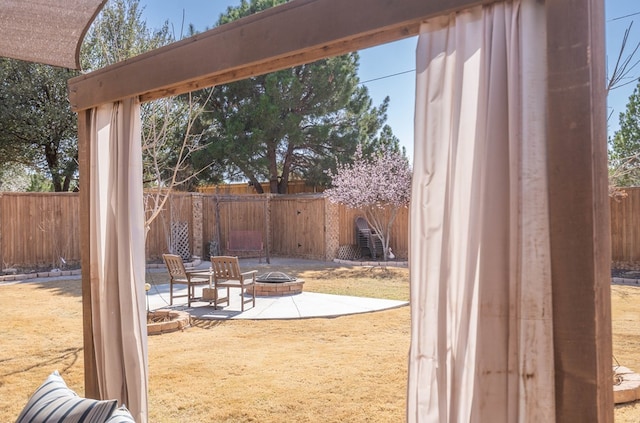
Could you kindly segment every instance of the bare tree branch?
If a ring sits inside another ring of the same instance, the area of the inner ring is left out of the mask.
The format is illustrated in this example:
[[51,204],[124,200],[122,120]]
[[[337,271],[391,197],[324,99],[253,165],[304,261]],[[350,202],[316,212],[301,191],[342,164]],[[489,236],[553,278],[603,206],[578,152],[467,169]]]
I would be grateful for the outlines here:
[[[207,99],[201,103],[196,103],[189,92],[187,106],[171,98],[155,101],[150,107],[148,118],[145,123],[149,125],[143,136],[143,153],[148,163],[147,168],[149,179],[146,183],[154,188],[145,194],[145,236],[147,235],[151,224],[159,215],[165,207],[170,195],[175,188],[186,183],[208,169],[212,163],[195,172],[190,172],[190,159],[194,152],[207,148],[207,144],[200,144],[202,133],[192,134],[195,123],[204,111],[213,90],[209,90]],[[184,127],[181,143],[173,167],[168,162],[173,153],[172,130]],[[170,174],[169,179],[164,176]]]
[[[619,88],[632,83],[637,82],[637,77],[629,77],[630,74],[640,62],[640,60],[634,60],[638,51],[640,48],[640,42],[636,44],[632,51],[629,54],[625,53],[626,48],[633,23],[633,20],[625,31],[613,71],[608,79],[607,88],[607,93],[614,89]],[[623,83],[622,81],[629,78],[632,80]]]

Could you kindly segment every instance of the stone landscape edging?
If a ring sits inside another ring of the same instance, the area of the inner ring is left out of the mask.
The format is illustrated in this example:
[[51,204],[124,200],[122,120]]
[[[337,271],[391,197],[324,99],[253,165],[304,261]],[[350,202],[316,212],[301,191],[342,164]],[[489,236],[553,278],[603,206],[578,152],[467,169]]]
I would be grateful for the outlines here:
[[[81,276],[81,269],[75,269],[73,270],[54,270],[46,272],[36,272],[20,274],[0,275],[0,282],[20,282],[35,279],[71,276]],[[187,270],[198,266],[203,262],[199,257],[190,262],[185,262],[184,265]],[[151,263],[146,266],[147,269],[153,269],[166,268],[165,263]]]

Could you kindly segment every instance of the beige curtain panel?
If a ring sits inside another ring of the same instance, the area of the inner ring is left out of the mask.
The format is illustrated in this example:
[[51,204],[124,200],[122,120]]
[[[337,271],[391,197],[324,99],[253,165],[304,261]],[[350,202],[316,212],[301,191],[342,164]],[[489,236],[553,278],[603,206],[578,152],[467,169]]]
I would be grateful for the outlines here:
[[104,399],[116,399],[125,404],[139,423],[147,423],[147,399],[148,377],[146,319],[144,282],[145,278],[144,218],[143,200],[140,107],[138,100],[131,99],[113,104],[102,105],[92,111],[90,228],[91,250],[90,270],[93,332],[100,396]]
[[546,47],[544,3],[533,0],[523,0],[480,7],[428,21],[422,25],[417,48],[417,70],[413,193],[410,215],[412,229],[410,247],[412,338],[409,363],[407,421],[412,422],[483,422],[502,423],[555,421],[553,338],[545,139]]

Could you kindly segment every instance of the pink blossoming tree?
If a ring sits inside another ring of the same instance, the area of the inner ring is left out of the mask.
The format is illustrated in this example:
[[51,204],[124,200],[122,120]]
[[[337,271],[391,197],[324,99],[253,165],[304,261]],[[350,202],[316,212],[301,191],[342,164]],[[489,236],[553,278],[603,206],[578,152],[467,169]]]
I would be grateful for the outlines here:
[[339,164],[335,174],[330,173],[332,187],[325,192],[332,202],[344,204],[348,207],[360,210],[363,214],[368,223],[382,243],[384,260],[389,258],[389,243],[392,226],[399,210],[409,205],[412,172],[407,158],[399,152],[389,149],[374,154],[369,159],[363,156],[361,148],[358,147],[352,164]]

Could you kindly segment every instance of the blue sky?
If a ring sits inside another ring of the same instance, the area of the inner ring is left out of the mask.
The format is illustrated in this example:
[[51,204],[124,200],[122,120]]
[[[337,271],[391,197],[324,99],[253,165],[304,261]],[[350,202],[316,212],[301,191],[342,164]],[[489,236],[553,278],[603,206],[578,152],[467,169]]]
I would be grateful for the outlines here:
[[[631,51],[640,41],[640,2],[629,0],[605,0],[605,9],[606,19],[605,28],[606,30],[607,66],[610,73],[615,65],[615,64],[625,30],[633,22],[627,44],[626,51]],[[631,72],[626,85],[611,91],[608,96],[608,110],[611,115],[608,121],[609,127],[609,135],[612,135],[618,128],[619,113],[624,112],[629,97],[632,93],[637,84],[633,80],[637,80],[640,75],[640,65]],[[636,55],[636,61],[640,59],[640,50]]]
[[[387,121],[411,158],[413,149],[413,120],[415,77],[415,55],[416,37],[360,51],[360,63],[359,76],[368,88],[375,104],[380,104],[386,95],[390,96],[390,104]],[[174,0],[141,0],[141,4],[144,8],[143,17],[151,28],[160,27],[164,21],[169,21],[176,36],[180,36],[184,16],[185,27],[192,23],[199,32],[209,27],[213,27],[220,14],[225,12],[228,6],[237,6],[241,0],[183,0],[179,2]],[[609,68],[613,68],[625,29],[634,20],[628,48],[633,48],[640,40],[640,2],[629,0],[605,0],[606,16],[607,60]],[[618,115],[625,110],[626,103],[636,84],[632,83],[612,91],[608,98],[608,108],[612,115],[609,121],[609,133],[612,134],[618,127]],[[630,74],[637,79],[640,75],[640,65]]]

